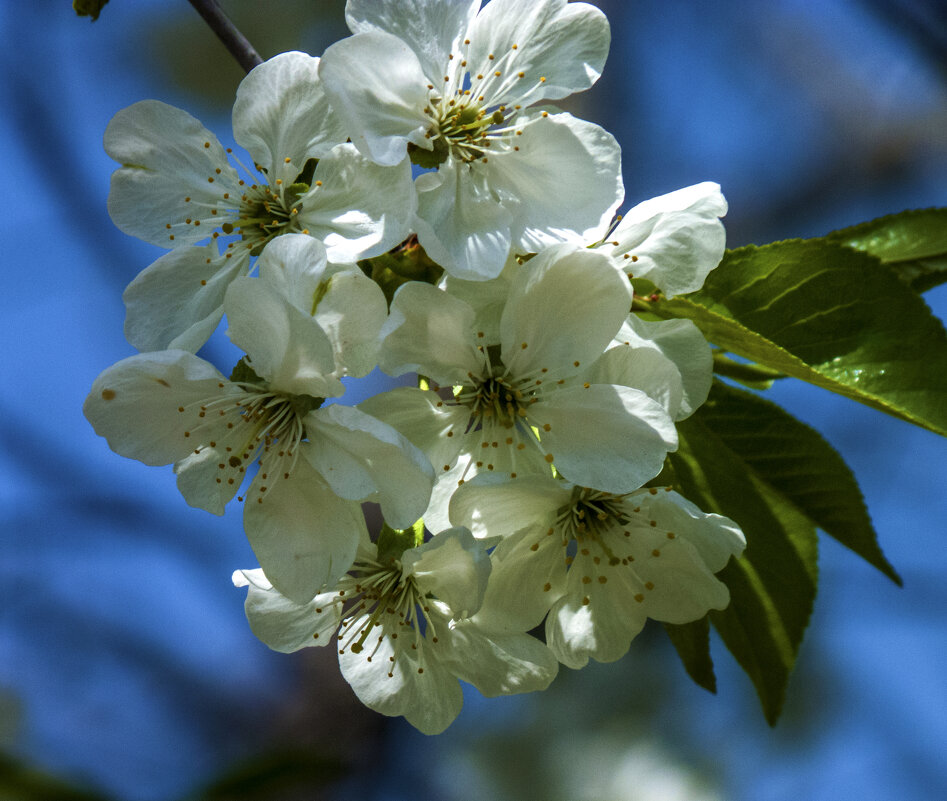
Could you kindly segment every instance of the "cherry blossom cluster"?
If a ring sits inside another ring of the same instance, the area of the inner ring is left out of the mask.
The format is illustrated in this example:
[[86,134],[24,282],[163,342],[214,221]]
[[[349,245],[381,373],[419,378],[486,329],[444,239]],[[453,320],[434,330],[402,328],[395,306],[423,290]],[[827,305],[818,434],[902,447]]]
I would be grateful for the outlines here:
[[[591,4],[558,0],[380,0],[349,0],[345,15],[352,34],[318,57],[286,52],[255,68],[239,86],[233,111],[233,139],[248,155],[235,154],[187,112],[150,99],[118,112],[105,133],[105,149],[118,162],[109,197],[110,216],[122,230],[168,250],[125,289],[127,339],[139,352],[105,370],[94,382],[84,413],[114,451],[149,465],[172,465],[186,503],[220,515],[236,497],[260,569],[236,571],[233,583],[247,587],[246,613],[254,634],[279,652],[326,644],[337,650],[342,673],[365,705],[434,734],[445,729],[461,710],[460,679],[490,696],[544,689],[562,664],[573,668],[622,656],[647,619],[683,624],[728,605],[728,589],[715,575],[745,544],[733,521],[703,512],[669,487],[649,487],[678,443],[675,425],[705,401],[712,381],[711,348],[689,320],[652,320],[631,311],[636,280],[670,296],[696,290],[723,256],[725,200],[715,184],[703,183],[641,203],[614,223],[623,195],[619,145],[604,129],[544,104],[590,87],[599,77],[609,46],[609,23]],[[415,382],[345,406],[345,387],[378,367],[389,376],[416,375]],[[226,315],[227,337],[245,354],[228,374],[196,355]],[[365,503],[377,504],[385,526],[370,535]]]

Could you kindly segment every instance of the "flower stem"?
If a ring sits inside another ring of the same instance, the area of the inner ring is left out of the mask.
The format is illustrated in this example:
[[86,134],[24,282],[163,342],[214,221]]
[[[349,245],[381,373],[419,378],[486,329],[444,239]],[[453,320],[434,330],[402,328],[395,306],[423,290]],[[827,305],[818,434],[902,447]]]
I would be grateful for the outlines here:
[[263,59],[246,38],[223,12],[216,0],[188,0],[203,18],[244,70],[248,72],[261,63]]

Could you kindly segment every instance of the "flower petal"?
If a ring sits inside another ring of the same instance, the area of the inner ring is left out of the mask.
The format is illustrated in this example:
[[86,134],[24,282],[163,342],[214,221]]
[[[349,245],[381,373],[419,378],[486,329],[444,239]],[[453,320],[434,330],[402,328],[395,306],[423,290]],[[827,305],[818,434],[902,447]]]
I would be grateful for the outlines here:
[[195,352],[205,343],[217,326],[223,314],[223,301],[227,288],[234,279],[247,270],[248,259],[238,257],[229,260],[219,253],[214,242],[204,247],[189,247],[176,249],[161,257],[137,276],[125,289],[123,296],[126,308],[125,335],[128,341],[140,351],[179,349]]
[[249,542],[267,577],[281,594],[300,604],[306,604],[324,587],[335,583],[352,565],[360,540],[368,537],[362,512],[358,503],[339,498],[305,459],[309,445],[303,444],[298,458],[288,477],[282,477],[264,494],[244,506],[244,524]]
[[484,696],[491,697],[543,690],[547,688],[558,673],[558,662],[546,646],[537,639],[524,633],[506,634],[483,630],[475,621],[459,621],[452,626],[446,636],[446,648],[438,655],[457,677],[475,686]]
[[351,649],[344,649],[338,658],[342,674],[362,703],[379,713],[391,716],[404,716],[409,723],[425,734],[440,734],[456,717],[462,708],[463,696],[458,681],[449,670],[441,665],[427,653],[429,643],[424,643],[416,650],[400,645],[386,631],[387,636],[380,636],[377,645],[370,650],[370,662],[366,652],[353,653]]
[[704,182],[642,202],[628,211],[600,250],[608,254],[630,274],[651,281],[669,297],[695,291],[702,286],[708,273],[720,263],[725,249],[725,230],[719,218],[727,213],[727,203],[716,183]]
[[450,54],[457,51],[458,41],[463,36],[480,7],[480,0],[455,0],[451,3],[440,0],[399,0],[395,2],[380,2],[376,0],[347,0],[345,12],[346,21],[353,34],[377,30],[393,34],[405,42],[417,54],[423,73],[432,78],[441,78],[448,63]]
[[327,335],[311,316],[303,313],[279,294],[262,279],[245,276],[232,283],[224,300],[229,324],[227,336],[248,354],[250,363],[257,374],[266,379],[272,389],[293,394],[304,394],[323,398],[341,395],[345,389],[334,375],[336,369],[333,346]]
[[398,289],[392,300],[389,317],[381,330],[382,344],[379,356],[379,367],[390,375],[400,375],[410,372],[419,372],[442,385],[459,384],[466,380],[470,371],[479,374],[483,365],[483,356],[478,352],[474,327],[474,311],[465,303],[432,286],[419,282],[409,282]]
[[188,352],[177,350],[168,350],[132,356],[118,362],[97,377],[83,407],[84,414],[99,435],[105,437],[114,452],[150,465],[163,465],[178,461],[193,451],[196,442],[188,435],[196,415],[182,414],[178,410],[219,395],[226,379],[209,363]]
[[311,444],[305,455],[338,495],[349,500],[377,500],[387,521],[395,528],[406,528],[420,518],[429,500],[434,477],[432,469],[424,454],[393,428],[355,408],[334,404],[309,413],[304,420]]
[[239,197],[238,174],[228,163],[226,153],[215,136],[187,112],[155,100],[144,100],[122,110],[113,117],[106,130],[104,140],[106,152],[122,166],[113,173],[108,203],[109,213],[114,223],[124,232],[164,248],[191,244],[208,236],[212,229],[184,223],[207,206],[229,207],[233,204],[222,199],[224,192],[233,192]]
[[516,124],[521,126],[522,135],[514,137],[516,150],[507,150],[476,166],[486,172],[486,180],[492,190],[501,196],[511,216],[515,249],[519,252],[538,252],[543,246],[563,241],[587,242],[611,220],[624,195],[621,173],[621,149],[614,137],[599,126],[567,114],[532,111],[524,114]]
[[291,653],[305,647],[329,644],[340,622],[339,605],[333,602],[338,598],[334,592],[318,595],[307,603],[298,604],[279,593],[269,582],[261,569],[236,571],[232,574],[235,587],[248,587],[245,610],[249,625],[255,636],[272,649],[284,653]]
[[526,105],[542,99],[558,99],[591,86],[599,77],[607,56],[610,42],[609,26],[604,14],[591,4],[560,0],[493,0],[479,14],[469,32],[471,43],[467,58],[473,70],[500,70],[509,73],[525,72],[525,77],[516,83],[512,90],[501,93],[503,101],[510,106],[519,103]]
[[542,430],[542,445],[553,456],[555,467],[563,477],[575,484],[618,494],[634,490],[661,471],[667,452],[675,450],[678,442],[674,425],[663,408],[642,392],[627,387],[600,384],[561,390],[531,408],[528,420]]
[[235,141],[250,153],[255,163],[265,168],[271,186],[278,179],[289,186],[302,171],[308,159],[323,157],[333,146],[346,141],[347,135],[341,121],[331,108],[318,75],[319,59],[300,52],[286,52],[269,59],[249,72],[238,87],[232,118]]
[[297,223],[311,235],[324,241],[330,262],[353,263],[359,259],[380,255],[401,242],[411,233],[417,202],[409,161],[404,159],[393,166],[382,166],[361,155],[352,144],[342,144],[335,147],[320,160],[315,171],[311,190],[302,197]]
[[469,530],[460,526],[442,531],[421,546],[404,552],[402,557],[403,575],[414,579],[420,592],[425,595],[429,593],[447,605],[456,618],[467,618],[474,614],[481,606],[490,574],[491,562],[483,545],[473,538]]
[[453,525],[467,527],[478,539],[496,536],[509,537],[526,528],[544,533],[555,523],[556,509],[568,502],[571,496],[571,486],[548,476],[523,476],[512,481],[503,475],[479,474],[475,479],[466,482],[454,492],[450,502],[450,518]]
[[419,241],[429,256],[452,275],[466,280],[481,281],[495,278],[501,273],[509,255],[512,239],[510,210],[500,204],[489,182],[491,175],[482,168],[487,165],[477,164],[472,167],[459,164],[450,157],[435,173],[423,174],[416,182],[418,193],[418,210],[415,225]]
[[345,127],[359,151],[380,165],[396,165],[406,158],[407,141],[423,134],[430,125],[430,120],[423,111],[428,101],[428,79],[414,51],[398,37],[379,30],[372,30],[343,39],[327,48],[319,64],[319,75],[332,106],[342,119]]
[[632,294],[627,279],[613,264],[592,251],[572,245],[559,245],[547,249],[514,272],[509,297],[500,322],[501,348],[504,362],[514,375],[524,375],[545,368],[560,375],[576,372],[580,364],[590,364],[600,356],[625,321],[631,304]]

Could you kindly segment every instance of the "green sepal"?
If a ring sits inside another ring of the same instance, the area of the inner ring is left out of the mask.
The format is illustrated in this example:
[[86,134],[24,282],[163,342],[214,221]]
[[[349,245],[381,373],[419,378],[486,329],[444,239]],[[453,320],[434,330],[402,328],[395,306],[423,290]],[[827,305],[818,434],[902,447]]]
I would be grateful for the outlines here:
[[266,381],[258,375],[249,364],[248,357],[244,356],[237,363],[232,370],[229,381],[236,383],[266,386]]
[[716,679],[713,663],[710,652],[709,629],[709,618],[705,616],[699,620],[684,624],[663,623],[664,628],[688,674],[696,684],[714,694],[717,690]]
[[302,170],[291,185],[286,188],[286,207],[291,208],[296,205],[302,197],[310,191],[315,170],[319,160],[315,158],[310,158],[306,162]]
[[405,551],[423,545],[424,537],[424,527],[423,520],[419,519],[412,527],[401,530],[394,529],[384,522],[378,537],[377,543],[378,561],[385,564],[399,560]]
[[409,143],[407,146],[408,157],[412,163],[424,169],[434,169],[445,162],[450,154],[450,148],[448,142],[444,139],[439,137],[433,141],[433,150],[428,150],[413,143]]
[[110,0],[73,0],[72,7],[78,16],[87,16],[91,17],[91,21],[96,21],[102,9]]
[[760,247],[750,246],[727,252],[720,266],[709,275],[702,290],[685,296],[649,303],[636,299],[636,303],[662,318],[690,318],[714,345],[764,366],[833,391],[947,437],[947,332],[922,299],[874,256],[825,240],[790,240]]
[[947,281],[947,208],[928,208],[897,213],[830,233],[824,239],[870,254],[894,271],[897,276],[917,292],[924,292]]
[[359,261],[358,265],[366,275],[376,282],[384,292],[389,305],[395,293],[400,286],[410,281],[419,281],[435,285],[443,274],[443,269],[429,257],[414,236],[405,243],[386,254]]

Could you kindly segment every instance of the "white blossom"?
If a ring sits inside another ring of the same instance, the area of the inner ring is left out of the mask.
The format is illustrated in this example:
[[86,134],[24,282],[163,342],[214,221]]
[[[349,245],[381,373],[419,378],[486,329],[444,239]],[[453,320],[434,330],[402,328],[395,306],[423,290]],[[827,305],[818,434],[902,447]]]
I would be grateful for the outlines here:
[[331,643],[338,649],[341,671],[359,698],[369,707],[388,716],[401,715],[426,735],[442,732],[460,712],[463,701],[458,679],[472,683],[488,696],[544,689],[556,675],[556,660],[540,642],[521,632],[497,632],[472,624],[468,618],[480,608],[490,570],[490,558],[465,528],[455,528],[440,533],[426,543],[389,557],[363,536],[355,563],[347,575],[308,602],[294,603],[275,590],[262,570],[236,571],[233,576],[235,585],[249,587],[245,608],[252,631],[268,646],[283,653]]
[[546,642],[562,663],[574,668],[584,667],[590,657],[606,663],[622,657],[648,617],[677,625],[699,619],[711,609],[724,609],[730,601],[727,586],[713,575],[742,552],[746,541],[737,525],[725,517],[704,513],[670,488],[653,488],[615,495],[536,475],[514,482],[500,482],[493,476],[482,476],[458,489],[451,500],[450,517],[460,525],[468,525],[477,537],[504,536],[492,555],[493,567],[487,597],[474,621],[497,628],[527,629],[539,624],[546,615]]
[[610,218],[621,199],[620,149],[612,136],[598,126],[536,105],[586,89],[598,79],[611,37],[605,16],[592,5],[561,0],[495,0],[480,11],[480,2],[444,2],[440,0],[348,0],[345,16],[353,35],[327,49],[318,68],[327,94],[361,152],[380,164],[400,164],[407,155],[420,167],[437,168],[417,178],[418,202],[417,235],[428,254],[454,276],[476,280],[494,278],[501,270],[511,249],[521,253],[534,252],[553,242],[586,240]]
[[717,183],[705,182],[644,201],[627,212],[614,229],[608,233],[597,249],[613,258],[630,276],[645,279],[653,283],[668,297],[693,292],[701,288],[709,272],[719,265],[725,251],[725,230],[719,218],[726,214],[728,207]]
[[386,251],[408,235],[416,201],[408,166],[382,167],[359,155],[328,105],[317,76],[318,60],[302,53],[284,53],[258,66],[241,82],[233,112],[234,138],[250,153],[251,165],[247,166],[196,119],[181,109],[153,100],[141,101],[115,114],[105,133],[106,152],[122,165],[113,175],[108,208],[114,223],[124,231],[171,251],[142,272],[125,290],[127,339],[141,351],[177,348],[197,351],[220,322],[224,295],[231,281],[250,270],[252,260],[272,239],[289,232],[307,234],[325,243],[330,261],[343,264]]

